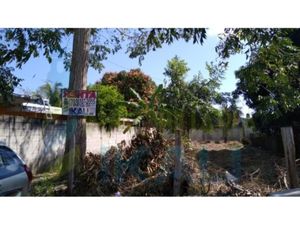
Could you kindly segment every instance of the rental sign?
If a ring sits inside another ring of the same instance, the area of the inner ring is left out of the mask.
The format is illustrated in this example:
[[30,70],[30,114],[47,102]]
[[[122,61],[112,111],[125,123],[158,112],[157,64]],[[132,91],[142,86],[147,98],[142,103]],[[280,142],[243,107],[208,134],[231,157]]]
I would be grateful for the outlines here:
[[64,115],[77,116],[95,116],[96,114],[96,93],[95,91],[91,91],[81,90],[80,91],[68,90],[64,89],[62,92],[62,114]]

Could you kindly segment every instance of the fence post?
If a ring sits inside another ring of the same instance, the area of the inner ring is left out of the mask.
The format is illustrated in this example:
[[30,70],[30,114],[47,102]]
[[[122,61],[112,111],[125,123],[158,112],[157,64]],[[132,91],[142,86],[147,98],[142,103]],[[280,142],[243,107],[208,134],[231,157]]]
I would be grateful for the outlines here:
[[282,127],[281,130],[282,139],[285,153],[285,158],[287,170],[287,176],[290,188],[294,188],[298,187],[298,177],[296,168],[295,153],[295,146],[292,127]]
[[178,196],[180,193],[181,174],[181,152],[182,148],[181,143],[181,133],[179,129],[175,131],[175,162],[174,177],[173,190],[173,194],[174,196]]

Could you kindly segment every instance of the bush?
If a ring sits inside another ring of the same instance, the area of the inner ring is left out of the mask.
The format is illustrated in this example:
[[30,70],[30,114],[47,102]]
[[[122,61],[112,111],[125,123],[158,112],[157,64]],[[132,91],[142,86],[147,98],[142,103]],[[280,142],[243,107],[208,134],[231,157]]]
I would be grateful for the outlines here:
[[115,86],[108,86],[99,84],[95,84],[91,86],[90,85],[89,90],[93,90],[97,92],[97,97],[96,116],[94,117],[88,117],[88,121],[91,122],[98,122],[101,127],[105,127],[108,129],[115,127],[117,127],[120,123],[120,118],[128,116],[127,115],[127,111],[125,106],[124,105],[124,99],[123,95],[119,93]]

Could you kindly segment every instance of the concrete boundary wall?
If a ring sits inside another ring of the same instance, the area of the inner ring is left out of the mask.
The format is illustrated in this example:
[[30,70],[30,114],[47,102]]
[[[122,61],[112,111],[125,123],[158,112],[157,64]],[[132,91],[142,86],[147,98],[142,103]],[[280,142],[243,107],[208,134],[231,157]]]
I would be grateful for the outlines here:
[[[193,141],[197,141],[201,142],[206,141],[221,141],[225,138],[223,138],[223,133],[222,128],[216,128],[210,131],[205,131],[201,130],[191,129],[189,133],[189,138]],[[234,140],[241,141],[243,137],[243,133],[244,132],[244,136],[245,138],[250,139],[250,135],[253,131],[252,128],[247,128],[246,127],[244,131],[242,130],[244,129],[240,127],[236,127],[228,130],[228,140]],[[164,134],[165,137],[174,137],[174,134],[168,131],[165,131]]]
[[[66,134],[66,120],[50,120],[38,118],[31,118],[19,116],[0,115],[0,142],[4,142],[8,146],[18,153],[22,158],[32,169],[34,173],[46,171],[52,166],[54,162],[62,156],[64,151]],[[131,139],[138,131],[138,129],[133,127],[125,134],[122,133],[126,126],[123,125],[110,131],[106,131],[104,128],[100,128],[97,123],[87,123],[87,152],[104,154],[111,146],[115,146],[122,141],[125,140],[126,144],[129,144]],[[190,138],[194,141],[223,140],[222,129],[216,129],[210,132],[204,132],[200,130],[191,130],[190,134]],[[229,131],[228,140],[241,140],[243,131],[242,128],[234,128]],[[165,137],[174,137],[174,134],[165,131]],[[251,130],[247,128],[245,133],[246,138],[250,136]]]
[[[64,151],[66,134],[66,121],[58,120],[53,121],[51,120],[26,118],[21,116],[16,116],[0,115],[0,142],[4,142],[8,146],[20,155],[20,156],[32,169],[34,173],[36,173],[48,170],[54,162],[62,156]],[[115,146],[123,140],[128,144],[131,139],[136,133],[136,129],[132,128],[125,134],[122,133],[126,126],[121,126],[110,131],[106,131],[104,128],[100,128],[97,123],[87,123],[87,151],[94,153],[105,153],[111,146]]]

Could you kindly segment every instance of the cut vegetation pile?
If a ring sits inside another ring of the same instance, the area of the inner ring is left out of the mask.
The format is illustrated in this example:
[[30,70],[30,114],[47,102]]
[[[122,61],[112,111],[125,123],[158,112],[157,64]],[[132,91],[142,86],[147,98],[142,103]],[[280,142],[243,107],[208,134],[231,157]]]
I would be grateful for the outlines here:
[[[118,147],[113,147],[105,153],[102,157],[90,154],[86,156],[85,164],[86,170],[81,175],[76,190],[79,194],[90,195],[102,195],[109,196],[114,195],[119,192],[122,194],[131,195],[131,194],[138,195],[146,193],[140,193],[139,187],[148,180],[151,180],[151,178],[160,176],[166,179],[170,170],[172,160],[168,158],[169,143],[157,132],[144,131],[136,136],[128,147],[123,142],[118,145]],[[99,161],[93,158],[98,157]],[[85,172],[87,171],[92,171],[89,173]],[[94,165],[98,165],[95,168]]]
[[[196,143],[182,143],[185,147],[182,163],[181,190],[180,196],[266,196],[268,193],[285,189],[287,184],[283,159],[259,148],[245,147],[238,142],[230,142],[226,143],[206,143],[202,144]],[[128,147],[123,143],[119,144],[118,148],[113,147],[102,157],[90,153],[86,158],[84,171],[77,186],[80,195],[90,195],[111,196],[115,195],[128,196],[173,196],[174,146],[174,141],[167,141],[158,132],[149,132],[145,131],[134,138]]]
[[[127,147],[124,143],[120,143],[118,147],[113,147],[102,157],[90,153],[86,156],[85,165],[85,170],[81,175],[76,187],[76,191],[78,195],[90,195],[111,196],[115,195],[130,196],[173,196],[173,190],[174,150],[173,143],[162,137],[160,133],[153,131],[144,131],[136,136]],[[195,194],[195,188],[199,186],[200,178],[200,171],[194,156],[187,156],[182,161],[181,195],[186,195]]]
[[206,161],[202,159],[207,157],[207,165],[202,166],[207,173],[208,181],[210,184],[210,191],[207,195],[216,196],[265,196],[272,192],[279,191],[287,188],[286,173],[284,165],[284,159],[271,153],[264,149],[247,146],[239,149],[234,146],[233,150],[227,149],[219,150],[221,149],[213,150],[199,150],[196,154],[201,166],[201,160]]
[[[286,172],[284,168],[284,159],[273,154],[265,150],[248,146],[244,148],[239,142],[219,143],[203,143],[195,147],[195,143],[185,143],[190,141],[185,140],[183,144],[185,147],[182,160],[181,187],[180,196],[265,196],[272,192],[279,191],[287,188]],[[133,138],[130,145],[126,147],[125,143],[120,143],[118,147],[113,147],[103,155],[99,155],[88,153],[85,158],[83,171],[77,179],[75,184],[74,195],[81,196],[172,196],[173,194],[174,151],[174,141],[167,140],[158,133],[145,131]],[[64,195],[56,190],[56,186],[51,183],[51,188],[53,195]],[[39,195],[48,195],[42,193],[44,186],[36,186],[35,189],[39,191]]]

